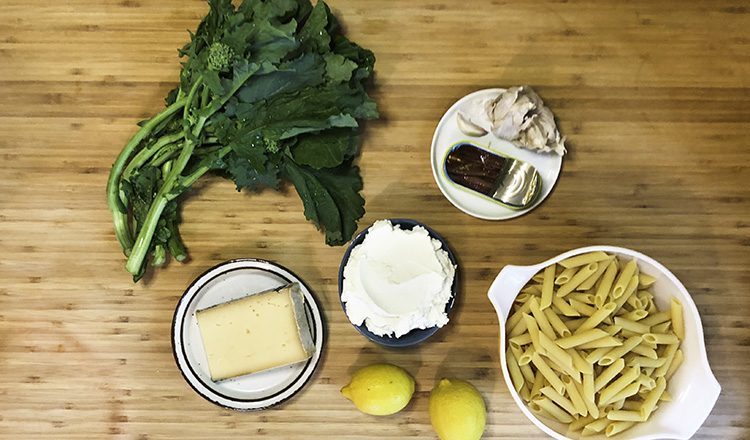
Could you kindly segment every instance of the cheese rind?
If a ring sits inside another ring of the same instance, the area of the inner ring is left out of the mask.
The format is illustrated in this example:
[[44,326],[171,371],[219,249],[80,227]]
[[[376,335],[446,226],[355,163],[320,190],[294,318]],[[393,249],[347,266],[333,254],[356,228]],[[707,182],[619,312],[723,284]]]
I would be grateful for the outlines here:
[[305,316],[304,300],[298,283],[293,283],[276,290],[263,292],[195,312],[208,362],[211,379],[217,381],[304,361],[311,357],[315,349],[310,329]]

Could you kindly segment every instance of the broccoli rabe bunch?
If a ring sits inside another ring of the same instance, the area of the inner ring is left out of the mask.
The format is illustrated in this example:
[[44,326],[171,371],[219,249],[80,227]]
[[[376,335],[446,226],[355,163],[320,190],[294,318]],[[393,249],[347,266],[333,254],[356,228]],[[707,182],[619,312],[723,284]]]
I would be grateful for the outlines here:
[[178,196],[208,171],[233,180],[238,190],[255,190],[262,186],[276,188],[282,180],[292,181],[303,202],[305,217],[325,232],[325,242],[330,245],[343,245],[355,234],[357,221],[364,213],[364,201],[360,194],[362,183],[358,168],[351,163],[358,150],[359,121],[378,117],[375,103],[364,90],[375,64],[373,54],[339,34],[336,20],[325,3],[319,0],[313,8],[309,0],[246,0],[235,9],[230,0],[209,0],[209,12],[179,54],[184,60],[180,74],[180,83],[166,98],[167,107],[154,117],[140,124],[141,128],[125,146],[112,167],[107,186],[107,196],[117,238],[128,260],[125,266],[137,282],[145,273],[149,260],[156,266],[165,262],[169,254],[181,262],[187,254],[178,230]]

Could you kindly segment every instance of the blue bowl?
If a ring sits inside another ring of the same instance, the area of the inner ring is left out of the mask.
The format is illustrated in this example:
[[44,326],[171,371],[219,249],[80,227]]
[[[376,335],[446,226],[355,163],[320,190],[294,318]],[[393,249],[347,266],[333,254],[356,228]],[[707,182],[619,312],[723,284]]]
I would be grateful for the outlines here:
[[[385,346],[394,347],[403,347],[413,345],[423,341],[432,335],[438,330],[437,326],[424,329],[415,329],[399,337],[377,335],[368,330],[364,324],[360,326],[352,324],[360,333],[372,341]],[[423,224],[409,219],[389,219],[394,226],[398,225],[404,230],[411,230],[416,226],[420,226],[426,229],[431,237],[438,240],[442,245],[442,249],[446,251],[452,264],[457,265],[455,257],[453,253],[447,244],[435,231]],[[352,251],[356,246],[362,243],[370,228],[370,227],[362,231],[352,240],[343,256],[339,271],[338,285],[340,300],[343,290],[343,272]],[[453,306],[456,296],[458,280],[458,267],[455,273],[451,291],[451,296],[446,305],[445,313],[449,314]],[[342,307],[346,313],[345,303],[341,302]]]

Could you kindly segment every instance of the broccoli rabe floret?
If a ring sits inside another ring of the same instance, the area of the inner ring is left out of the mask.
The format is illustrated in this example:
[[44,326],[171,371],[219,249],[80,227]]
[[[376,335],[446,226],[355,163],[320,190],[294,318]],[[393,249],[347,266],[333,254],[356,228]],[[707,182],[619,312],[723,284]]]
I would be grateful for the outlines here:
[[213,70],[222,71],[229,67],[235,56],[234,51],[227,45],[221,42],[215,42],[209,47],[208,60],[208,67]]

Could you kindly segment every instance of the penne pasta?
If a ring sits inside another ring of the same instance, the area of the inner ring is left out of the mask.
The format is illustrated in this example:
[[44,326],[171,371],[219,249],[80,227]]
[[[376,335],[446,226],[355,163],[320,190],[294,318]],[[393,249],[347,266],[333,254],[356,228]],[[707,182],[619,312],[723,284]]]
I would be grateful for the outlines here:
[[562,320],[551,308],[543,309],[543,312],[547,320],[558,335],[562,338],[570,336],[572,332]]
[[570,268],[565,268],[561,273],[557,275],[555,279],[554,284],[558,285],[562,285],[568,282],[573,276],[576,273],[577,269],[575,266]]
[[570,355],[558,345],[543,333],[539,334],[540,345],[544,348],[546,356],[568,371],[573,371],[573,361]]
[[592,316],[597,310],[596,308],[590,305],[575,299],[571,298],[568,302],[572,308],[582,315],[585,316]]
[[506,352],[506,361],[508,366],[508,370],[515,390],[519,392],[525,383],[525,379],[522,374],[517,360],[509,348]]
[[558,297],[555,295],[552,299],[552,304],[557,307],[564,316],[575,317],[581,316],[581,314],[577,311],[567,302],[562,298]]
[[525,351],[519,356],[518,355],[516,359],[520,367],[526,365],[531,362],[531,357],[535,351],[533,345],[529,345]]
[[[619,274],[613,285],[611,293],[611,297],[614,299],[618,299],[623,295],[631,281],[631,278],[635,275],[637,276],[636,269],[637,271],[637,264],[636,260],[630,260],[625,266]],[[636,282],[637,284],[637,277]]]
[[596,251],[571,257],[560,261],[561,262],[556,263],[565,268],[568,268],[582,266],[590,263],[597,262],[613,258],[605,252],[601,251]]
[[596,378],[594,384],[594,388],[595,392],[599,392],[603,388],[623,370],[625,363],[623,359],[619,359],[614,362],[608,367],[598,376]]
[[634,382],[640,374],[640,367],[636,365],[623,371],[619,378],[618,378],[605,387],[600,391],[598,405],[600,406],[604,406],[616,400],[614,397]]
[[685,336],[685,329],[684,325],[683,316],[682,306],[680,302],[673,298],[670,301],[670,308],[671,322],[674,333],[680,340],[684,340]]
[[631,410],[612,410],[607,415],[607,419],[615,421],[625,421],[640,422],[645,421],[640,412]]
[[577,270],[574,275],[571,276],[569,280],[560,286],[556,292],[556,296],[563,297],[574,291],[587,279],[597,271],[598,267],[598,262],[591,262]]
[[568,428],[582,437],[603,433],[612,436],[650,418],[661,401],[672,399],[665,386],[685,357],[679,346],[684,334],[683,310],[679,302],[671,299],[669,310],[659,311],[655,304],[653,295],[647,290],[656,280],[640,271],[636,260],[619,260],[616,256],[603,253],[594,258],[585,254],[563,264],[550,265],[539,271],[514,300],[506,325],[507,341],[506,354],[509,382],[535,415],[568,424]]
[[550,265],[544,269],[543,273],[543,277],[541,293],[541,299],[540,308],[543,310],[547,309],[552,303],[552,299],[554,295],[554,290],[555,286],[554,282],[555,274],[555,265]]
[[581,326],[576,329],[574,333],[581,333],[584,331],[589,330],[594,328],[602,322],[609,315],[614,312],[616,305],[612,302],[606,304],[599,309],[594,312]]
[[565,385],[567,393],[570,398],[570,400],[575,408],[575,412],[581,416],[588,416],[588,411],[587,407],[575,382],[568,376],[563,376],[561,379]]
[[661,377],[665,376],[672,363],[679,346],[679,344],[669,344],[664,351],[662,358],[664,359],[664,363],[661,366],[657,367],[653,373],[654,377]]
[[614,320],[615,325],[619,326],[623,329],[629,330],[638,333],[646,333],[650,331],[650,326],[640,323],[641,322],[631,320],[624,317],[616,316]]
[[660,398],[664,392],[666,388],[666,381],[663,377],[659,377],[656,381],[655,387],[649,391],[648,395],[645,398],[639,410],[639,413],[643,420],[648,420],[651,414],[655,408]]
[[582,436],[586,436],[591,435],[601,432],[612,422],[605,417],[588,424],[583,428]]
[[595,305],[599,307],[603,306],[608,298],[618,270],[616,260],[613,259],[609,264],[602,277],[602,281],[598,287],[595,296]]
[[624,341],[622,345],[613,349],[602,357],[598,362],[601,365],[609,365],[615,361],[616,359],[621,358],[630,351],[636,346],[643,340],[641,336],[633,336]]
[[576,334],[563,338],[557,339],[555,342],[561,347],[565,349],[575,347],[584,344],[609,336],[608,333],[603,330],[597,328],[593,328],[582,332],[577,332]]
[[656,278],[650,275],[643,273],[639,273],[639,288],[646,288],[651,286],[656,280]]
[[637,423],[632,421],[616,421],[609,424],[605,429],[605,434],[607,437],[611,437],[633,427]]
[[612,260],[614,260],[614,257],[610,256],[607,259],[598,261],[598,265],[597,270],[582,283],[578,286],[577,290],[583,291],[587,291],[594,288],[596,284],[602,277],[609,265]]
[[549,399],[543,396],[538,396],[531,401],[544,410],[550,415],[562,423],[569,423],[574,420],[573,416],[566,412],[556,405]]
[[[524,364],[526,365],[519,365],[522,375],[523,375],[527,385],[529,384],[533,384],[535,380],[535,373],[534,371],[529,364]],[[531,399],[526,399],[527,401]]]
[[671,377],[684,360],[684,355],[682,351],[678,349],[675,353],[672,362],[667,370],[666,374],[664,376],[667,380]]
[[531,343],[531,338],[529,333],[524,333],[524,334],[510,338],[509,340],[509,344],[512,345],[516,345],[514,346],[520,347]]
[[575,407],[571,400],[559,393],[554,388],[550,386],[545,387],[541,388],[540,392],[559,406],[570,414],[574,414],[577,412]]
[[545,315],[540,308],[537,300],[535,297],[530,300],[530,307],[531,313],[535,320],[541,332],[545,335],[550,339],[554,339],[556,338],[554,330],[547,319]]
[[539,354],[535,352],[532,357],[532,363],[536,366],[538,370],[550,384],[558,393],[563,393],[565,388],[564,384]]
[[663,344],[674,344],[679,343],[678,337],[673,334],[669,333],[644,333],[643,336],[643,340],[650,343]]

